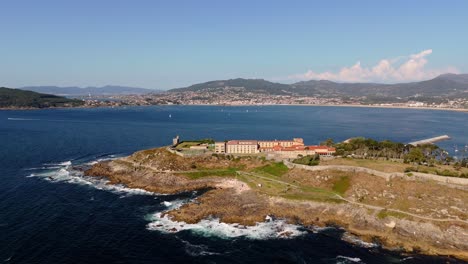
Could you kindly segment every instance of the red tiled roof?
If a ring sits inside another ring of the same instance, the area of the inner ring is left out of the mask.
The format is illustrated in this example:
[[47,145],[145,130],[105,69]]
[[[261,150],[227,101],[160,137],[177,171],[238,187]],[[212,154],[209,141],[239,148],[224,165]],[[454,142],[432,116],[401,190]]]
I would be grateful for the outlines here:
[[283,151],[292,151],[301,150],[305,150],[306,147],[302,145],[295,145],[288,147],[284,147],[280,145],[276,145],[272,147],[263,147],[259,148],[262,150],[266,150]]
[[258,141],[254,140],[231,140],[227,142],[227,145],[257,145],[258,143]]
[[257,142],[295,142],[292,140],[260,140]]
[[324,146],[307,146],[307,148],[309,148],[311,150],[320,150],[335,151],[336,149],[332,147]]

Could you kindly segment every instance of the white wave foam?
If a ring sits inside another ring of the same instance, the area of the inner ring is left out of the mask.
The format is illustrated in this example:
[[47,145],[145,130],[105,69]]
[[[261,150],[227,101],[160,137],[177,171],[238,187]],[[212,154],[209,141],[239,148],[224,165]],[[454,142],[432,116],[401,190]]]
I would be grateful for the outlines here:
[[26,171],[44,170],[57,169],[62,168],[59,166],[45,166],[41,167],[36,167],[23,169]]
[[195,224],[188,224],[184,222],[172,221],[166,214],[164,217],[162,212],[152,214],[151,218],[152,222],[147,225],[148,230],[154,230],[166,233],[176,233],[184,230],[188,230],[195,234],[206,237],[215,236],[223,238],[227,238],[246,237],[252,239],[288,238],[299,236],[304,234],[307,232],[299,229],[300,227],[296,225],[292,225],[283,220],[273,220],[271,221],[258,223],[254,226],[246,226],[238,224],[228,224],[220,222],[219,219],[205,219]]
[[192,202],[196,199],[192,199],[189,198],[185,199],[177,199],[170,202],[168,201],[164,201],[160,203],[167,207],[167,210],[171,210],[178,209],[183,205],[189,202]]
[[325,232],[329,230],[336,229],[336,227],[329,226],[321,227],[318,226],[314,226],[310,229],[315,233]]
[[105,158],[100,158],[83,164],[91,166],[103,161],[115,160],[116,159],[120,157],[122,155],[109,155],[109,156]]
[[23,118],[7,118],[8,120],[23,121],[37,121],[41,119],[39,119]]
[[346,262],[342,262],[340,261],[336,263],[351,263],[349,262],[358,263],[365,263],[361,261],[361,259],[356,257],[356,258],[344,256],[339,255],[335,258],[338,260],[343,260]]
[[346,242],[357,245],[364,248],[375,248],[379,246],[378,244],[367,242],[364,241],[355,236],[348,233],[344,233],[341,239]]
[[109,181],[103,178],[93,177],[84,176],[83,171],[74,170],[71,168],[72,162],[70,161],[65,161],[65,162],[50,164],[43,164],[47,166],[43,169],[41,168],[42,171],[38,173],[33,173],[25,177],[38,177],[46,180],[52,182],[62,182],[83,185],[90,186],[100,190],[104,190],[119,194],[124,194],[123,198],[130,195],[163,195],[141,189],[135,188],[129,188],[123,185],[119,185],[109,184]]
[[72,162],[70,161],[63,161],[65,162],[53,163],[46,163],[43,165],[50,166],[71,166],[72,164]]
[[214,255],[218,255],[221,253],[213,252],[209,251],[209,247],[205,245],[199,245],[191,244],[190,242],[181,239],[181,240],[184,244],[185,248],[185,252],[189,255],[193,257],[199,256]]

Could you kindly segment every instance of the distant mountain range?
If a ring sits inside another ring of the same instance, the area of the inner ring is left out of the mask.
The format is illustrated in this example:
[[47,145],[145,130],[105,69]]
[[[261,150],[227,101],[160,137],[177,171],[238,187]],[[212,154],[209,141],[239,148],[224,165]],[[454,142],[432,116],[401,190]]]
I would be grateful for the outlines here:
[[[222,93],[227,91],[239,93],[247,92],[271,95],[285,95],[334,98],[360,97],[370,101],[403,100],[422,98],[464,98],[468,99],[468,74],[443,74],[433,79],[424,81],[407,83],[388,84],[374,83],[341,83],[324,80],[317,80],[303,81],[291,84],[285,84],[267,81],[262,79],[245,79],[241,78],[225,80],[219,80],[196,84],[183,88],[171,89],[166,92],[170,93],[198,92],[196,93],[211,92]],[[90,95],[95,96],[124,95],[134,94],[137,95],[165,92],[166,91],[141,88],[120,86],[113,86],[109,85],[101,87],[87,87],[83,88],[77,87],[35,86],[23,87],[18,89],[62,96],[77,97]]]
[[158,93],[162,90],[157,90],[142,88],[131,87],[121,86],[116,86],[109,85],[101,87],[87,87],[83,88],[79,87],[69,87],[47,86],[31,86],[18,88],[18,89],[32,91],[42,93],[52,94],[62,96],[86,96],[90,95],[94,96],[109,95],[117,95],[140,94]]
[[13,89],[2,87],[0,87],[0,108],[38,108],[61,107],[72,107],[84,105],[84,101],[73,99],[47,94],[38,93],[30,91],[25,91],[17,89]]
[[216,91],[220,92],[226,89],[232,90],[241,88],[245,91],[256,93],[261,93],[275,95],[289,95],[306,96],[329,97],[358,97],[381,98],[405,98],[432,97],[455,98],[468,98],[468,74],[443,74],[433,79],[419,82],[391,84],[367,83],[340,83],[324,80],[314,80],[298,82],[293,84],[284,84],[276,83],[260,79],[239,79],[221,80],[213,81],[192,85],[188,87],[169,90],[168,92],[187,92]]

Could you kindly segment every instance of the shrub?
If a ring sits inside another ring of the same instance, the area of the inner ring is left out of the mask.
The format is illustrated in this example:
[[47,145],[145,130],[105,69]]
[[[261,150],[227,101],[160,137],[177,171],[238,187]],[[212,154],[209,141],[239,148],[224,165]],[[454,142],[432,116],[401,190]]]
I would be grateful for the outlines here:
[[317,154],[313,156],[309,155],[302,157],[296,158],[298,159],[293,160],[293,163],[300,164],[304,165],[313,166],[319,165],[319,162],[320,156]]
[[408,168],[405,168],[404,172],[406,173],[414,171],[418,171],[414,169],[416,168],[410,167],[406,167]]
[[343,176],[335,182],[332,189],[336,192],[342,195],[349,189],[350,185],[350,180],[348,176]]

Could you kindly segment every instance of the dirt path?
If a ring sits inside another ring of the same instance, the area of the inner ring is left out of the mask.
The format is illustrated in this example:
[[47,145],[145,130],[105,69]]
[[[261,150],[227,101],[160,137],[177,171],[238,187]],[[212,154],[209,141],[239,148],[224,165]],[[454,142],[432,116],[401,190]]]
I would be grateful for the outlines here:
[[387,208],[383,207],[366,204],[353,201],[352,201],[341,196],[337,194],[336,193],[336,197],[342,200],[355,205],[363,206],[370,209],[381,210],[385,210],[399,213],[408,215],[414,217],[430,221],[447,222],[459,222],[463,223],[468,224],[468,221],[460,219],[453,219],[449,218],[441,219],[427,217],[396,209]]
[[[444,219],[440,219],[422,216],[409,212],[396,209],[382,207],[380,206],[371,205],[350,200],[338,194],[335,194],[335,197],[343,201],[356,205],[364,207],[375,210],[384,210],[403,214],[417,218],[429,221],[444,222],[460,222],[468,225],[468,220],[446,218]],[[238,174],[253,177],[259,178],[265,180],[270,181],[289,186],[296,188],[301,188],[297,185],[293,184],[283,181],[259,175],[259,174],[251,172],[237,171]],[[153,167],[139,164],[131,161],[126,161],[131,163],[132,165],[144,168],[159,173],[178,173],[176,174],[184,173],[203,172],[203,170],[176,171],[166,171],[158,170]],[[236,190],[240,189],[242,193],[242,191],[246,188],[237,186]],[[212,172],[217,170],[206,170]],[[229,186],[232,184],[228,184],[225,186]],[[219,171],[223,171],[221,168]]]
[[[353,201],[345,198],[339,194],[335,194],[335,196],[339,199],[355,205],[362,206],[370,209],[379,210],[385,210],[403,214],[411,216],[417,218],[430,221],[445,222],[459,222],[463,223],[468,224],[468,221],[460,219],[452,219],[450,218],[440,219],[428,217],[423,216],[401,210],[388,208],[372,205],[362,203]],[[259,178],[278,183],[299,188],[299,186],[283,181],[269,178],[253,173],[242,172],[238,172],[239,174],[256,177]]]

